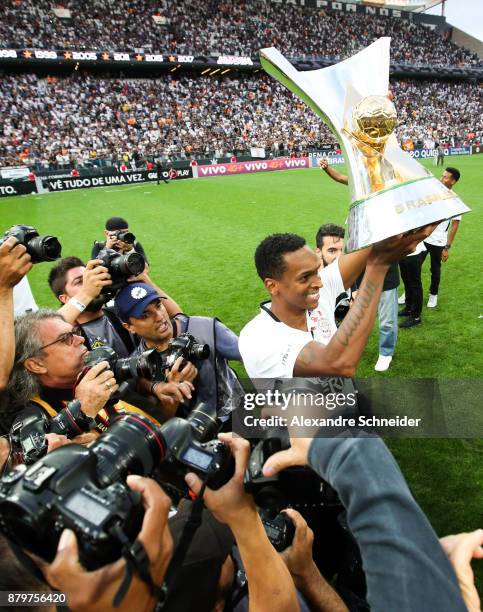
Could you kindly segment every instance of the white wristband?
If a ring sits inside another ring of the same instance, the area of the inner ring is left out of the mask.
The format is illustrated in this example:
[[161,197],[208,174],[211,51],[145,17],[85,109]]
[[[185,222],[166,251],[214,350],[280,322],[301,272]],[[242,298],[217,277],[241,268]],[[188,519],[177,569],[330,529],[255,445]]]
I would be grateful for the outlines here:
[[74,297],[71,297],[67,303],[68,304],[72,305],[74,307],[81,313],[86,309],[86,306]]

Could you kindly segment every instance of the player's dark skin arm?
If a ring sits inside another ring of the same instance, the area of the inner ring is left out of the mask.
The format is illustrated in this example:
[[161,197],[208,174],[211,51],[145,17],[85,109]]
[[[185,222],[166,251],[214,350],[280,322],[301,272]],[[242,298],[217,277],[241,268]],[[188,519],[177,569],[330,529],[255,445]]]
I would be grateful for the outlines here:
[[294,366],[294,376],[301,377],[328,376],[336,376],[353,377],[372,329],[376,313],[385,275],[390,264],[401,259],[406,255],[414,251],[416,245],[427,237],[433,231],[437,224],[433,224],[408,235],[400,235],[383,241],[374,245],[369,256],[364,276],[356,298],[352,307],[330,342],[325,346],[316,342],[310,342],[300,351]]

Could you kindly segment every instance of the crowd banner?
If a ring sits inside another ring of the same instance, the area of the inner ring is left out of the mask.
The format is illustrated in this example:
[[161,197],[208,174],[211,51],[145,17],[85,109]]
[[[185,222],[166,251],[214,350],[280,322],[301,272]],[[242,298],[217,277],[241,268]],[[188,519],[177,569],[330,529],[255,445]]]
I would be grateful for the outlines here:
[[24,166],[5,166],[0,168],[0,175],[1,179],[13,180],[20,179],[27,179],[30,172],[29,166],[22,165]]
[[[157,181],[157,171],[133,171],[129,172],[95,176],[48,179],[43,180],[44,185],[50,192],[54,192],[85,188],[113,186],[121,185],[138,184],[153,181]],[[170,180],[178,180],[192,178],[193,174],[191,168],[185,168],[183,169],[174,169],[177,175]],[[170,178],[168,169],[162,171],[163,179]]]
[[295,169],[310,168],[310,160],[307,156],[300,158],[283,158],[259,161],[250,161],[231,163],[203,165],[198,165],[198,178],[241,174]]
[[16,181],[14,182],[4,182],[0,183],[0,197],[4,197],[22,195],[26,195],[34,193],[37,193],[37,189],[35,181]]
[[451,147],[449,150],[449,155],[467,155],[471,154],[472,151],[470,146],[464,146],[460,147]]
[[[408,152],[411,156],[418,159],[433,158],[437,156],[437,149],[417,148]],[[472,153],[472,147],[468,146],[463,146],[461,147],[451,147],[444,149],[445,156],[464,155],[468,155]]]

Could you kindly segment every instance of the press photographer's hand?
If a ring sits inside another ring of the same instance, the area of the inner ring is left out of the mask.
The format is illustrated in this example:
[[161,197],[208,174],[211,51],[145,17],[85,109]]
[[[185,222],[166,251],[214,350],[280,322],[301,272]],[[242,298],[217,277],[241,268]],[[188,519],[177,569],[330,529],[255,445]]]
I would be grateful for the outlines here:
[[[250,454],[250,447],[249,442],[230,433],[218,434],[218,439],[229,446],[235,460],[235,471],[233,477],[222,487],[215,491],[205,488],[204,500],[207,507],[219,521],[227,524],[234,529],[239,526],[241,522],[246,523],[254,516],[258,517],[253,497],[245,492],[243,481]],[[188,473],[185,478],[188,485],[194,493],[199,494],[203,483],[198,476],[193,473]]]
[[90,260],[87,264],[83,274],[83,278],[82,293],[91,300],[99,296],[104,287],[112,284],[112,280],[107,268],[103,266],[101,260]]
[[[127,612],[137,611],[146,612],[153,610],[156,604],[148,586],[134,573],[130,587],[120,606],[114,609],[112,602],[124,578],[126,563],[122,559],[89,573],[80,565],[77,537],[71,530],[65,530],[60,539],[56,556],[51,564],[38,562],[46,579],[52,587],[66,593],[69,608],[75,612],[108,612],[112,611]],[[150,563],[150,573],[154,583],[161,586],[172,552],[173,543],[167,524],[170,500],[158,485],[150,479],[137,476],[128,476],[127,483],[131,489],[142,494],[145,511],[142,527],[137,539],[143,544]]]
[[290,439],[290,448],[276,453],[268,458],[263,467],[263,474],[266,476],[271,476],[290,466],[304,466],[308,464],[308,453],[312,438],[301,438],[295,437]]
[[168,382],[176,382],[180,383],[186,381],[191,383],[195,379],[198,374],[198,370],[195,365],[191,362],[186,360],[182,357],[178,357],[172,367],[167,374],[166,378]]
[[481,609],[479,596],[475,584],[473,571],[471,565],[472,559],[483,559],[483,529],[479,529],[473,532],[451,535],[441,538],[440,542],[444,550],[452,564],[456,574],[461,592],[469,612],[479,612]]
[[112,370],[108,369],[109,365],[107,361],[102,361],[89,370],[78,384],[75,391],[75,398],[80,400],[82,412],[91,417],[95,417],[99,411],[103,408],[114,392],[119,388],[115,380]]
[[28,272],[32,268],[31,257],[27,252],[25,246],[18,244],[16,238],[10,236],[0,246],[0,289],[10,289],[17,285],[20,281]]

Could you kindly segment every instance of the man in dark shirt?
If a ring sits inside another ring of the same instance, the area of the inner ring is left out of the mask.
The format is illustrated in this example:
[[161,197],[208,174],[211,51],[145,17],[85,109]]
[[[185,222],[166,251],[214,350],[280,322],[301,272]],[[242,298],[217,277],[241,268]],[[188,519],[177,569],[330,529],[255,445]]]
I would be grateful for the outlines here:
[[[59,311],[67,322],[78,325],[83,336],[88,350],[101,346],[109,346],[114,349],[119,357],[127,357],[135,348],[134,338],[123,326],[121,322],[113,310],[104,306],[105,299],[101,292],[104,287],[112,284],[107,268],[101,265],[99,260],[91,260],[85,265],[78,257],[68,257],[60,260],[51,270],[49,276],[49,285],[57,299],[64,305]],[[179,306],[151,281],[146,272],[139,277],[161,295],[166,298],[166,305],[171,315],[177,314],[180,310]]]
[[91,253],[91,259],[96,259],[100,251],[105,248],[112,249],[120,253],[125,254],[136,252],[142,255],[147,262],[146,254],[140,242],[134,240],[134,242],[124,241],[119,239],[119,235],[129,231],[128,223],[125,219],[118,217],[111,217],[106,222],[104,232],[106,236],[106,241],[95,241]]
[[[228,364],[228,360],[241,360],[237,335],[215,318],[190,316],[180,313],[173,317],[169,310],[167,301],[148,284],[136,281],[128,284],[118,293],[115,299],[116,311],[128,331],[141,339],[136,351],[140,352],[153,348],[162,354],[168,354],[171,340],[183,333],[189,333],[201,344],[207,344],[210,349],[209,357],[197,360],[194,364],[179,357],[166,374],[166,382],[177,382],[183,384],[193,384],[194,392],[189,402],[185,401],[178,414],[185,416],[194,406],[197,401],[201,401],[222,420],[227,418],[243,390],[235,374]],[[151,395],[160,399],[156,391],[158,382],[153,382],[147,390]]]

